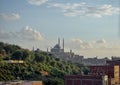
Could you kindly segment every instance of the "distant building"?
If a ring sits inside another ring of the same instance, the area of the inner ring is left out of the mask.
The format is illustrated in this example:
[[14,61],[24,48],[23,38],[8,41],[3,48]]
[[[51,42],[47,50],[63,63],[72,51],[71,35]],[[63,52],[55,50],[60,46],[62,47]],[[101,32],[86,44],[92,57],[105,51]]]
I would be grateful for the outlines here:
[[0,82],[0,85],[42,85],[42,81],[7,81],[9,82],[5,81],[7,82]]
[[23,85],[42,85],[42,81],[24,81]]
[[108,85],[119,85],[119,65],[104,65],[102,66],[91,66],[87,67],[90,69],[89,75],[108,75]]
[[82,63],[87,66],[94,65],[98,65],[96,66],[101,65],[106,65],[106,61],[110,59],[105,58],[99,59],[96,57],[94,58],[89,58],[83,59]]
[[111,59],[114,60],[120,60],[120,57],[112,56]]
[[63,41],[63,48],[61,48],[60,43],[60,39],[58,37],[58,44],[55,45],[51,50],[52,53],[64,53],[64,38]]
[[21,64],[25,62],[22,60],[4,60],[5,63],[21,63]]
[[94,75],[68,75],[70,76],[65,76],[65,83],[64,81],[65,84],[63,85],[108,85],[108,76],[106,75],[96,75],[98,76]]
[[89,70],[89,71],[88,75],[73,75],[65,76],[65,85],[119,85],[120,81],[119,80],[120,76],[119,75],[119,65],[97,65],[99,66],[95,65],[96,66],[91,65],[93,66],[88,66]]
[[109,60],[105,62],[109,65],[119,65],[120,67],[120,60]]
[[115,66],[113,65],[118,65],[119,67],[119,84],[120,82],[120,61],[117,57],[117,59],[114,59],[106,61],[107,64],[110,65]]
[[64,38],[63,41],[62,47],[61,49],[60,43],[60,39],[58,37],[58,44],[57,44],[52,48],[51,49],[51,54],[55,56],[57,58],[61,58],[62,60],[74,62],[81,63],[83,58],[85,58],[83,56],[75,55],[72,51],[71,49],[70,52],[64,52]]

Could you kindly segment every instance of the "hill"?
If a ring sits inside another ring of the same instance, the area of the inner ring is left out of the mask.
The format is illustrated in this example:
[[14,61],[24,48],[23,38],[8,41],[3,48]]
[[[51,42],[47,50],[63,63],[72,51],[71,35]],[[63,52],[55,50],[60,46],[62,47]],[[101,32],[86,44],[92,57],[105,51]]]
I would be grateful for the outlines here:
[[[6,43],[0,42],[0,81],[6,81],[10,80],[10,81],[18,79],[23,80],[42,80],[44,84],[45,85],[64,85],[64,75],[76,74],[81,74],[82,71],[85,72],[87,71],[87,68],[84,66],[80,64],[69,62],[71,61],[62,61],[61,59],[53,57],[51,54],[47,54],[47,53],[42,51],[38,49],[34,51],[29,51],[31,50],[21,48],[20,46],[8,44]],[[20,61],[21,60],[25,62],[23,63],[7,63],[4,61],[8,61],[9,60],[16,60]]]

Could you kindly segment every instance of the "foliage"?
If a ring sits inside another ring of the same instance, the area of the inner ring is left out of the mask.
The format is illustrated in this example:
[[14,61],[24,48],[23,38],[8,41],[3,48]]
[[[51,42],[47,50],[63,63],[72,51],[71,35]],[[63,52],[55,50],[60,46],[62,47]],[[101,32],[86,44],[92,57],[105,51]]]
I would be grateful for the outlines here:
[[[45,85],[64,85],[64,75],[81,74],[81,70],[87,72],[83,65],[71,63],[70,61],[62,61],[61,59],[53,57],[53,56],[49,54],[49,55],[45,52],[41,51],[38,49],[35,51],[31,51],[26,49],[22,49],[22,48],[16,45],[12,45],[1,42],[0,43],[0,81],[16,80],[18,77],[23,80],[42,80],[44,84]],[[21,64],[17,63],[5,63],[4,60],[10,60],[8,59],[17,60],[22,60],[25,62]],[[81,68],[82,65],[82,70]]]

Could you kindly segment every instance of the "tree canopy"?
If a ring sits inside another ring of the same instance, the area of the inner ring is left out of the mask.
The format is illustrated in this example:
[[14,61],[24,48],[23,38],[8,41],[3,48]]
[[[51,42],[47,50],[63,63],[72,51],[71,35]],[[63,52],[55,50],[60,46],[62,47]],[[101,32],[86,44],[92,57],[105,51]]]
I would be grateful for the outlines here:
[[[76,74],[74,75],[81,74],[82,70],[86,72],[84,73],[87,73],[87,71],[85,67],[83,65],[79,64],[72,63],[68,61],[62,61],[61,59],[53,57],[52,55],[49,55],[45,52],[39,50],[33,51],[27,50],[29,49],[24,49],[16,45],[7,44],[2,42],[0,42],[0,75],[0,81],[16,80],[17,78],[18,77],[23,80],[42,80],[44,84],[44,85],[48,85],[49,82],[49,85],[64,85],[64,77],[65,75],[69,75]],[[4,61],[5,59],[16,60],[22,60],[25,62],[21,64],[17,63],[5,63]],[[81,67],[82,65],[82,69]]]

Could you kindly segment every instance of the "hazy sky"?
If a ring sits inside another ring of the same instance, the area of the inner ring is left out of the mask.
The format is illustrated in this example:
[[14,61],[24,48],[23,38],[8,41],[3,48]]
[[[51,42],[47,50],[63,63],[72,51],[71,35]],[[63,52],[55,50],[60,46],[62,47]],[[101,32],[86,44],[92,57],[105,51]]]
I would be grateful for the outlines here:
[[68,51],[71,49],[77,54],[83,55],[86,57],[92,57],[97,56],[101,57],[110,56],[120,56],[120,32],[119,34],[120,27],[119,23],[120,13],[120,1],[118,0],[0,0],[0,41],[16,44],[21,46],[25,48],[29,48],[32,49],[32,47],[39,48],[43,50],[49,49],[54,46],[57,42],[57,37],[64,38],[65,40],[65,50]]

